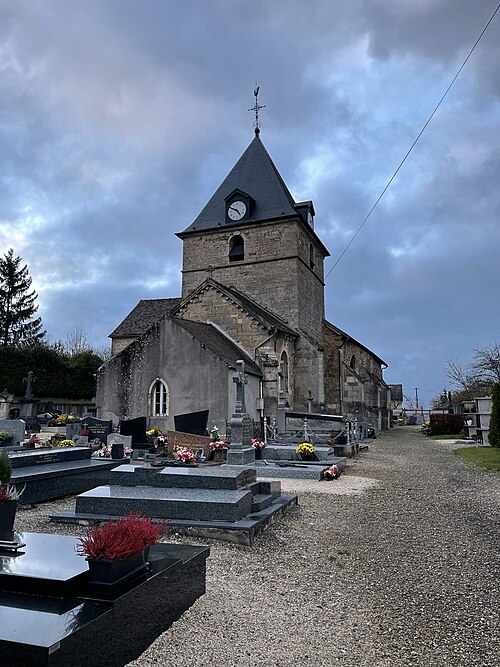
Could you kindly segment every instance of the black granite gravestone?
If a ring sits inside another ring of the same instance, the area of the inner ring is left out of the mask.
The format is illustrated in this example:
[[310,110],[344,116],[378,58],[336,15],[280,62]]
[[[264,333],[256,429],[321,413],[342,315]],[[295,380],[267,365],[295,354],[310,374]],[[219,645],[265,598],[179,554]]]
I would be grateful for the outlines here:
[[112,444],[111,449],[111,458],[114,459],[123,459],[124,457],[124,447],[123,443],[119,442],[116,442]]
[[147,443],[146,434],[146,430],[147,426],[146,421],[146,417],[136,417],[138,418],[127,419],[120,421],[120,434],[125,435],[132,436],[132,440],[131,445],[133,449],[148,449],[150,445]]
[[112,420],[103,420],[92,417],[86,417],[81,421],[81,426],[87,426],[90,432],[89,435],[89,442],[98,438],[102,443],[106,443],[107,437],[112,431]]
[[209,413],[208,409],[203,411],[188,413],[174,416],[175,430],[177,431],[199,435],[204,435],[207,427]]

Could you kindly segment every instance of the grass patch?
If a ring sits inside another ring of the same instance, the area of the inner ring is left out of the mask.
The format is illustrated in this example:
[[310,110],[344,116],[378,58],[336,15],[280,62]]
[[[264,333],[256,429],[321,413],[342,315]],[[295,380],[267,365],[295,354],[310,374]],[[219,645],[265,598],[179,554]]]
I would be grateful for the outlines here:
[[436,440],[451,440],[462,439],[463,436],[460,434],[444,434],[442,435],[433,435],[432,434],[431,439]]
[[455,450],[455,454],[459,456],[464,460],[479,468],[490,470],[500,471],[500,448],[489,448],[465,447]]

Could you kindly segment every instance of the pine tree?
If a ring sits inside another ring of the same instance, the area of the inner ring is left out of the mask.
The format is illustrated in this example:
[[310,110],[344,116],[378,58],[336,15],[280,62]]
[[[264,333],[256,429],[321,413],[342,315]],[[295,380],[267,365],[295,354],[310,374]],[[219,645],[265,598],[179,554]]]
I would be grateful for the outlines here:
[[500,383],[496,383],[493,387],[492,396],[492,410],[490,420],[488,439],[489,439],[489,444],[494,447],[500,448]]
[[35,303],[37,296],[35,291],[29,292],[32,281],[26,265],[21,266],[21,256],[14,257],[14,252],[12,248],[0,259],[0,346],[6,346],[10,345],[17,346],[35,345],[42,343],[46,333],[42,328],[41,318],[32,318],[39,308]]

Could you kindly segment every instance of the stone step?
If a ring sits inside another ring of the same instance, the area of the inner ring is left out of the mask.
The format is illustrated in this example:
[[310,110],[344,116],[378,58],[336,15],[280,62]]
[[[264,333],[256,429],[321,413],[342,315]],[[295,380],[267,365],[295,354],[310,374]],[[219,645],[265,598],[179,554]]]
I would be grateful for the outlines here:
[[131,464],[116,467],[110,478],[110,484],[118,486],[149,486],[159,488],[180,488],[233,490],[242,489],[256,480],[256,469],[225,465],[221,466],[174,467],[156,468]]
[[281,483],[277,481],[264,481],[260,480],[253,483],[248,486],[254,496],[260,494],[271,495],[274,499],[278,498],[281,494]]
[[98,487],[78,496],[76,500],[76,513],[118,516],[137,511],[148,517],[203,520],[238,521],[251,512],[252,506],[252,493],[248,490],[173,488],[146,486],[115,486]]
[[257,494],[252,497],[251,513],[258,512],[268,507],[272,504],[273,500],[273,496],[268,494]]

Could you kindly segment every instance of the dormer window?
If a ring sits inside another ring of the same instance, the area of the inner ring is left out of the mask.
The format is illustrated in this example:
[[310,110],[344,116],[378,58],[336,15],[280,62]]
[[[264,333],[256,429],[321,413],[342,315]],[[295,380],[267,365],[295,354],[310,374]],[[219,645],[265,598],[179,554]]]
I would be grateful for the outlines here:
[[229,196],[225,198],[226,210],[226,215],[225,222],[228,224],[248,220],[250,216],[250,210],[252,202],[252,198],[247,194],[236,188]]
[[244,239],[239,235],[235,235],[230,239],[229,248],[229,252],[228,256],[230,261],[239,261],[244,260]]

